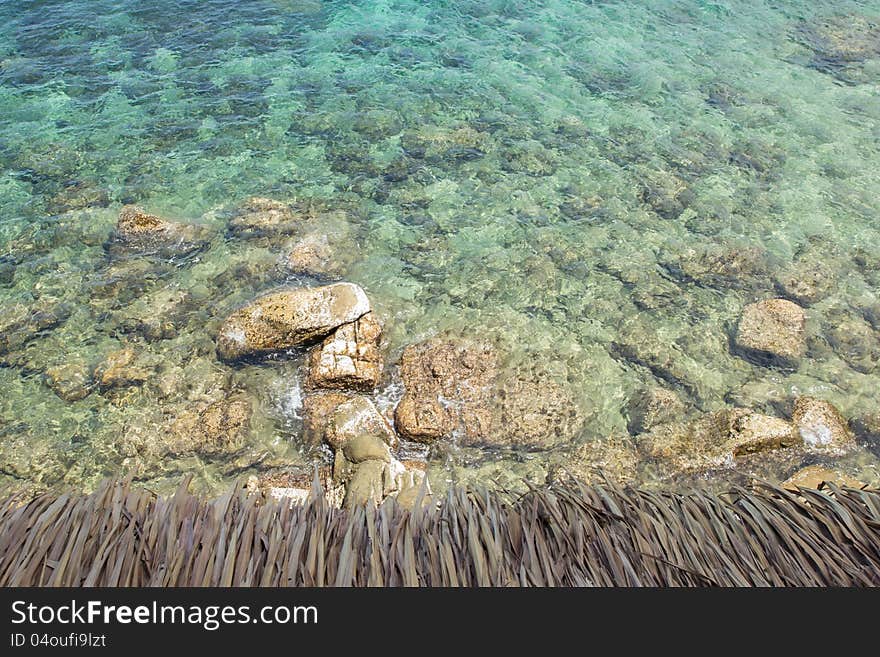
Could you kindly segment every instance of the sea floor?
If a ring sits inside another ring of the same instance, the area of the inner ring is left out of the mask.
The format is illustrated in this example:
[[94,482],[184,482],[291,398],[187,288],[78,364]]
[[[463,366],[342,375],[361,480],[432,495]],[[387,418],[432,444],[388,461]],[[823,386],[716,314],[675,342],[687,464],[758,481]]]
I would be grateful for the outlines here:
[[[581,421],[564,446],[546,451],[489,450],[437,444],[429,454],[431,481],[513,485],[523,477],[541,482],[595,441],[636,441],[628,409],[645,390],[663,386],[680,396],[683,420],[735,405],[786,418],[798,394],[833,402],[854,429],[858,447],[842,456],[765,459],[747,471],[779,482],[806,462],[827,462],[868,484],[880,480],[880,2],[576,1],[459,0],[455,2],[275,0],[147,1],[59,0],[0,4],[0,482],[23,487],[94,486],[107,475],[129,474],[155,490],[166,490],[190,473],[198,490],[215,491],[240,478],[326,460],[327,452],[302,444],[304,351],[233,365],[219,360],[214,345],[220,323],[235,308],[273,287],[347,280],[364,287],[385,327],[382,347],[388,366],[376,398],[389,414],[402,392],[395,364],[405,346],[436,336],[480,338],[497,348],[501,369],[550,381],[572,397]],[[778,296],[796,300],[806,311],[806,354],[791,368],[742,359],[731,343],[745,305]],[[190,252],[120,255],[107,247],[120,210],[127,203],[179,222],[203,225],[206,242]],[[220,451],[157,449],[163,437],[233,391],[253,405],[242,444]],[[237,211],[254,196],[307,207],[307,223],[263,232],[236,223]],[[320,267],[291,268],[286,256],[305,235],[330,253]],[[737,464],[675,479],[680,485],[726,485],[743,476]],[[630,483],[667,485],[671,480],[645,459]]]

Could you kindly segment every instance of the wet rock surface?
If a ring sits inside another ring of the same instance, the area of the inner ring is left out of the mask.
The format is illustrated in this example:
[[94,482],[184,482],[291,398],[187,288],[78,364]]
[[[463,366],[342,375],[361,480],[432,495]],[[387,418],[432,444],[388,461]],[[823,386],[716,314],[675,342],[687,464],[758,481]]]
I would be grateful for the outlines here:
[[825,400],[804,396],[796,399],[792,417],[792,421],[804,444],[809,448],[820,452],[837,453],[842,453],[855,447],[855,441],[846,421],[835,406]]
[[359,286],[348,283],[341,283],[320,287],[283,289],[258,298],[233,313],[222,323],[217,341],[218,353],[225,361],[280,351],[303,345],[325,336],[342,325],[355,321],[370,311],[370,303],[363,290]]

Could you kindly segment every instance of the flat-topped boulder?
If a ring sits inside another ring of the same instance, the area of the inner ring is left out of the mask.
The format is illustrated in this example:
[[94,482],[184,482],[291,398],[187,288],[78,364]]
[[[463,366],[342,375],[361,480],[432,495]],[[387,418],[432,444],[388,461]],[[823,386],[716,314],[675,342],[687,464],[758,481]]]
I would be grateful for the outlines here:
[[740,355],[762,364],[775,364],[794,368],[806,352],[805,321],[804,310],[794,302],[783,299],[767,299],[749,305],[744,308],[736,333],[735,345]]
[[210,238],[209,228],[202,225],[178,223],[144,212],[141,208],[131,205],[126,205],[121,209],[115,229],[105,247],[111,255],[123,255],[129,253],[149,253],[154,252],[165,257],[182,256],[206,247]]
[[218,355],[225,360],[236,360],[244,357],[262,355],[305,345],[327,336],[342,325],[354,322],[371,311],[370,303],[363,289],[353,283],[338,283],[326,286],[302,288],[287,288],[275,291],[258,298],[232,313],[224,322],[220,329],[217,341]]

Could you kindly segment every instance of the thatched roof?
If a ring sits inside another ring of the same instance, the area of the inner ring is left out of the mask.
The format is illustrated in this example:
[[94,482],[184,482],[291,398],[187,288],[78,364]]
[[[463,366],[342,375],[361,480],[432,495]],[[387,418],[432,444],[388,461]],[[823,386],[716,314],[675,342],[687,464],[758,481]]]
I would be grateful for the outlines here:
[[92,494],[46,494],[31,499],[9,494],[0,503],[0,585],[108,586],[179,585],[337,585],[421,586],[674,585],[880,585],[880,492],[830,487],[827,492],[804,490],[799,494],[769,486],[734,490],[725,495],[661,493],[568,483],[535,490],[517,499],[505,493],[471,493],[453,489],[440,504],[410,513],[394,502],[350,512],[331,507],[320,497],[306,506],[290,506],[236,490],[211,501],[190,494],[183,485],[173,497],[157,497],[126,482],[107,482]]

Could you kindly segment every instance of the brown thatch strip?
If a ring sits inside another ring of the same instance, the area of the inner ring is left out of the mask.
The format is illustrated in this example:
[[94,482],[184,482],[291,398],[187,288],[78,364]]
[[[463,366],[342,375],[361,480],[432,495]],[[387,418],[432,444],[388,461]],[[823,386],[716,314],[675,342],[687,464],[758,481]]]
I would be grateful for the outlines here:
[[234,491],[218,499],[206,500],[190,494],[184,484],[172,497],[157,497],[126,482],[107,482],[91,495],[44,495],[31,499],[9,494],[0,503],[0,585],[109,586],[581,586],[683,586],[706,585],[741,586],[871,586],[880,584],[880,491],[830,488],[824,492],[803,490],[800,494],[769,486],[735,490],[722,496],[705,493],[674,494],[567,483],[533,491],[518,499],[503,493],[472,493],[452,489],[440,505],[409,512],[393,502],[349,512],[332,507],[319,495],[308,505],[291,507]]

